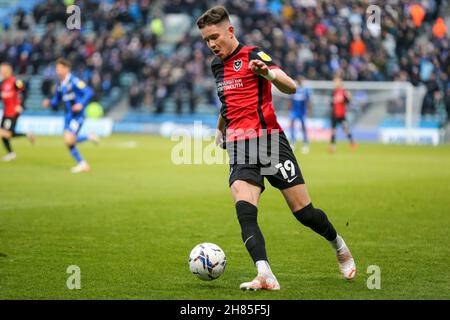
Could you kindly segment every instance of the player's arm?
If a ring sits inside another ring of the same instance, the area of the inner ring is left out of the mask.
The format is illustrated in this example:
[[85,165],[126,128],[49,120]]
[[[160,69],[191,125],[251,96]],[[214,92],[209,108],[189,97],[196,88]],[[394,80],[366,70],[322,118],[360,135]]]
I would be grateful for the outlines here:
[[72,108],[73,111],[78,112],[84,109],[87,105],[93,96],[94,94],[93,90],[88,86],[82,80],[78,80],[76,84],[75,82],[74,89],[75,93],[77,94],[77,98],[76,102],[77,102]]
[[[22,80],[16,80],[14,84],[15,89],[17,92],[18,93],[16,99],[15,107],[15,111],[20,114],[21,113],[24,111],[24,106],[22,102],[24,100],[23,93],[25,89],[25,86]],[[21,100],[20,94],[22,94],[22,98]]]
[[351,92],[346,90],[345,92],[344,90],[345,96],[345,102],[347,103],[351,102],[352,97]]
[[223,136],[225,128],[225,122],[221,114],[219,114],[217,125],[216,135],[215,140],[216,145],[221,145],[223,142]]
[[57,86],[55,92],[52,98],[50,99],[46,98],[43,102],[43,107],[45,108],[49,108],[49,106],[52,110],[56,111],[57,108],[62,99],[61,93]]
[[296,84],[294,80],[290,77],[282,70],[278,68],[270,69],[268,65],[264,62],[257,59],[252,59],[249,64],[249,68],[256,74],[262,76],[273,83],[281,92],[288,94],[294,94],[296,91]]
[[269,69],[268,75],[272,72],[274,73],[275,77],[273,80],[271,80],[274,85],[282,92],[288,94],[295,94],[296,92],[296,84],[294,80],[286,74],[283,70],[279,69]]
[[313,109],[312,102],[311,92],[308,88],[307,95],[307,108],[308,116],[311,117],[312,115],[312,107]]

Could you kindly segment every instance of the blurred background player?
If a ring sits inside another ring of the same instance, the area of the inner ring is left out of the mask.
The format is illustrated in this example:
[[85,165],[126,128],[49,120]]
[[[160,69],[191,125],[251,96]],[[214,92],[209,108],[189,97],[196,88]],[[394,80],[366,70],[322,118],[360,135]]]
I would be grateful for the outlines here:
[[305,154],[309,153],[309,146],[306,123],[306,117],[311,114],[312,109],[311,98],[311,93],[310,89],[304,86],[304,82],[305,78],[302,76],[297,76],[297,91],[292,97],[290,105],[290,115],[291,123],[290,121],[291,135],[291,146],[294,151],[296,146],[297,141],[296,136],[295,121],[298,120],[300,121],[302,131],[303,141],[302,153]]
[[347,105],[350,101],[351,97],[350,93],[344,90],[342,86],[342,80],[340,76],[336,75],[333,80],[334,82],[334,90],[332,94],[332,112],[331,123],[332,127],[331,142],[329,149],[332,153],[336,151],[336,128],[338,124],[341,124],[345,133],[347,136],[352,149],[353,151],[356,147],[353,137],[350,131],[348,122],[346,118],[346,109]]
[[0,66],[0,74],[2,78],[1,89],[1,96],[4,106],[3,116],[1,123],[0,134],[2,141],[7,153],[2,159],[5,161],[11,161],[17,158],[11,146],[11,139],[19,137],[27,137],[33,145],[34,143],[34,138],[32,134],[19,133],[15,131],[18,118],[24,109],[21,97],[19,96],[24,89],[24,85],[22,81],[17,79],[13,74],[13,70],[11,65],[7,63],[2,63]]
[[69,61],[64,59],[58,59],[56,62],[56,73],[59,80],[54,96],[51,100],[47,99],[43,100],[43,106],[46,108],[50,107],[54,110],[56,110],[60,102],[63,102],[65,110],[64,131],[64,141],[68,148],[77,165],[71,169],[71,173],[90,172],[90,167],[81,155],[76,145],[83,142],[88,141],[98,142],[98,138],[95,134],[83,135],[78,135],[81,129],[85,119],[85,109],[93,95],[93,90],[82,81],[71,73],[71,65]]

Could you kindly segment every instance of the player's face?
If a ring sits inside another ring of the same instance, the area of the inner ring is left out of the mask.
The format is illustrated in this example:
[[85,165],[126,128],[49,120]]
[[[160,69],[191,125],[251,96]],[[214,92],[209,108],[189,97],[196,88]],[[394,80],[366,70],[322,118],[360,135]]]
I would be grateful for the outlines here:
[[2,78],[3,79],[7,79],[11,77],[12,73],[12,68],[8,65],[1,65],[0,68],[0,74]]
[[334,84],[335,88],[341,88],[341,79],[339,78],[335,78],[334,80]]
[[233,49],[234,29],[229,23],[224,22],[216,25],[208,25],[201,29],[200,29],[202,36],[210,50],[214,53],[214,55],[222,59],[226,58],[227,56],[231,54]]
[[56,73],[59,79],[62,81],[65,79],[69,72],[69,68],[61,64],[56,64]]

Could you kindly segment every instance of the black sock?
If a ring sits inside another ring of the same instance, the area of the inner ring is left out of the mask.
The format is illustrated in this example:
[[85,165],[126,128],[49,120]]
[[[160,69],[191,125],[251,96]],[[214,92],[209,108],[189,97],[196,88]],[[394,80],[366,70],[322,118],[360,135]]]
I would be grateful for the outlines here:
[[332,134],[331,139],[331,144],[335,144],[335,140],[336,140],[335,134]]
[[27,135],[24,133],[18,133],[14,132],[13,135],[14,139],[16,137],[24,137]]
[[325,213],[321,210],[313,207],[312,202],[310,204],[298,211],[293,213],[296,218],[304,225],[311,228],[311,229],[325,238],[329,241],[335,240],[337,236],[337,233],[333,226],[329,221]]
[[267,260],[265,245],[265,241],[260,229],[257,223],[257,207],[250,203],[246,201],[238,201],[236,204],[236,209],[239,222],[241,226],[242,238],[247,249],[254,262],[261,260]]
[[8,153],[12,153],[12,151],[13,153],[12,148],[10,144],[10,140],[6,138],[3,137],[2,139],[4,146]]

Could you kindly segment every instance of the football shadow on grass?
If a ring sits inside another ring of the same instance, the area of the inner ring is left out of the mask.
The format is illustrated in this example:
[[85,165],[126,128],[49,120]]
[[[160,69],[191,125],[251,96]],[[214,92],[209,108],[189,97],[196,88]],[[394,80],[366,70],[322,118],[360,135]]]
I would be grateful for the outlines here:
[[191,284],[190,283],[190,287],[191,289],[200,290],[211,290],[224,289],[228,289],[229,287],[229,285],[227,285],[223,282],[218,281],[216,282],[211,281],[209,282],[199,280],[202,282],[199,282]]
[[0,258],[6,258],[8,255],[4,253],[1,253],[0,251]]

